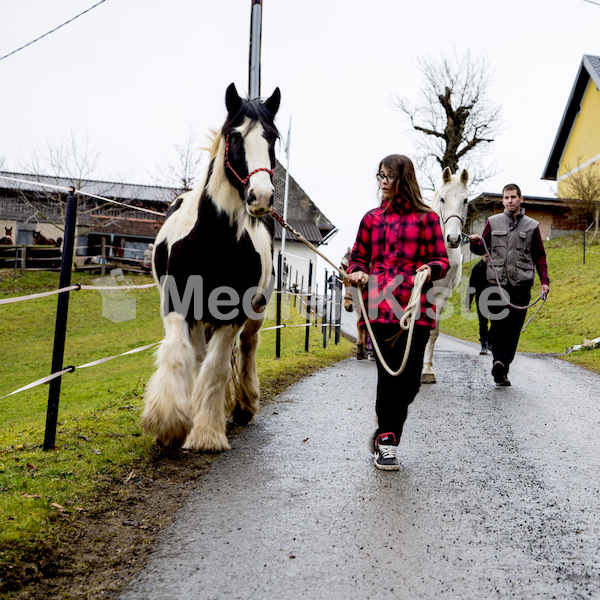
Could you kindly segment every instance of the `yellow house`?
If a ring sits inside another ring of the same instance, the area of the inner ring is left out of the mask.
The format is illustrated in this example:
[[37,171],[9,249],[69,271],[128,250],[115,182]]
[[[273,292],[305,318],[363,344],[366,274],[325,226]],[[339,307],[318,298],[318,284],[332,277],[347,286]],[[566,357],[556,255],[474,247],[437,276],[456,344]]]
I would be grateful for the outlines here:
[[[584,55],[543,174],[542,179],[558,181],[558,198],[581,198],[581,187],[594,188],[600,193],[600,56]],[[594,180],[598,183],[589,185]]]

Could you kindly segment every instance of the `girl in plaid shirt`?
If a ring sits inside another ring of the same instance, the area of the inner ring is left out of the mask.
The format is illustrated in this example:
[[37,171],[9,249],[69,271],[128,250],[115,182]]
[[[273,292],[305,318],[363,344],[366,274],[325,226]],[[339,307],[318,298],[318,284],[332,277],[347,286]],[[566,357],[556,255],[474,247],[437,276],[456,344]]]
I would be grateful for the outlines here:
[[393,371],[398,370],[403,359],[407,335],[398,325],[411,293],[416,272],[427,271],[427,278],[421,298],[421,315],[417,317],[407,364],[403,372],[397,377],[390,376],[376,357],[378,377],[376,397],[377,428],[372,437],[371,447],[376,468],[387,470],[398,470],[399,466],[396,456],[396,449],[401,436],[408,409],[419,391],[424,352],[430,331],[435,325],[435,310],[432,293],[428,294],[433,280],[443,278],[450,268],[438,216],[422,200],[412,161],[404,155],[389,155],[381,161],[377,175],[381,197],[381,206],[366,213],[362,220],[352,252],[348,271],[350,281],[355,284],[367,284],[363,294],[368,318],[385,361]]

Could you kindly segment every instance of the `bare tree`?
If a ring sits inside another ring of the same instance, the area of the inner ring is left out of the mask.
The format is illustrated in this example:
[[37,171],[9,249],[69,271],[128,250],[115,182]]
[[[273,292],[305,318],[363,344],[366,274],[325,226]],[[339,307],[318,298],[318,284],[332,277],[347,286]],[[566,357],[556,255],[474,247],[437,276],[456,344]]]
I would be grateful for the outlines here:
[[[418,66],[424,78],[418,101],[414,104],[403,98],[397,98],[396,105],[409,119],[414,130],[419,133],[417,163],[424,176],[428,178],[431,190],[444,168],[449,167],[454,174],[460,166],[468,169],[471,181],[477,184],[492,176],[493,172],[484,160],[487,148],[497,134],[500,123],[500,108],[489,98],[490,68],[485,57],[474,58],[468,53],[453,60],[444,57],[439,60],[428,58],[418,58]],[[463,164],[468,155],[469,163]]]
[[579,222],[588,225],[595,223],[594,233],[594,237],[598,236],[600,221],[600,166],[596,163],[583,167],[581,165],[581,159],[578,160],[578,168],[571,170],[567,167],[567,171],[571,171],[571,175],[565,179],[562,185],[564,190],[562,195],[569,199],[565,201],[570,210],[570,216]]
[[[56,143],[49,140],[44,151],[34,151],[28,160],[21,163],[20,169],[41,181],[40,176],[44,176],[44,182],[50,177],[55,185],[65,187],[65,180],[76,189],[84,189],[86,181],[93,179],[96,174],[100,151],[98,147],[92,145],[87,137],[81,139],[72,129],[61,142]],[[64,219],[66,207],[66,195],[61,191],[40,187],[40,192],[34,195],[21,192],[20,197],[35,212],[30,218],[40,217],[41,221],[50,223],[64,231]],[[78,204],[78,221],[87,221],[89,216],[102,209],[113,208],[114,204],[97,199],[87,197]],[[100,196],[111,196],[111,190],[116,184],[108,182],[98,183],[93,194]]]
[[198,185],[205,161],[205,154],[199,146],[191,129],[182,142],[175,145],[175,159],[164,167],[158,169],[161,185],[177,189],[176,196],[184,192],[192,190]]

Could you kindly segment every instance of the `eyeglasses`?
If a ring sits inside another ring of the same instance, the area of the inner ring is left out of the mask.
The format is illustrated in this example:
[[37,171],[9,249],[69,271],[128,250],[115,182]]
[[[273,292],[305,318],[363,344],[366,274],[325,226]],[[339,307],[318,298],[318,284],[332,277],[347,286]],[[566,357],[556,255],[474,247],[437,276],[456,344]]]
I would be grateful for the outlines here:
[[378,173],[376,176],[378,182],[383,182],[381,181],[385,180],[390,183],[394,181],[395,179],[395,175],[386,175],[382,173]]

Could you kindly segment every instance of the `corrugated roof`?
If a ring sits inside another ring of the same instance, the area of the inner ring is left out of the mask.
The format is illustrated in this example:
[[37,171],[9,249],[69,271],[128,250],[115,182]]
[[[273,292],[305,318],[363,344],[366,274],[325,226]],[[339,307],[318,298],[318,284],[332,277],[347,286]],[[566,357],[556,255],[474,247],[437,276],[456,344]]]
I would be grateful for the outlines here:
[[[335,228],[290,174],[289,183],[287,221],[308,240],[315,244],[320,244],[325,236]],[[75,186],[83,191],[99,196],[122,201],[154,202],[169,203],[178,195],[178,190],[174,188],[91,180],[82,180]],[[92,232],[99,233],[122,234],[139,235],[143,237],[154,237],[163,219],[153,219],[115,218],[95,217],[91,224]],[[29,181],[33,183],[22,183],[0,178],[0,189],[18,190],[34,193],[40,192],[40,187],[35,185],[35,181],[63,187],[68,187],[76,183],[66,178],[0,171],[0,176]],[[286,169],[277,161],[274,173],[274,184],[275,190],[274,207],[280,215],[283,215]],[[281,229],[276,221],[276,239],[281,239]]]
[[588,84],[591,79],[600,92],[600,56],[584,55],[581,63],[566,107],[541,179],[550,180],[556,180],[561,158],[568,140],[576,118],[579,112],[582,99]]
[[76,181],[68,178],[0,171],[0,176],[28,181],[33,183],[22,183],[0,178],[0,189],[15,189],[34,193],[39,192],[41,188],[32,182],[37,182],[66,188],[74,186],[82,191],[111,199],[126,200],[136,200],[150,202],[171,202],[180,192],[175,188],[124,183],[95,180],[84,180]]

